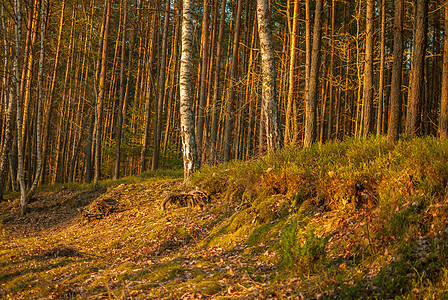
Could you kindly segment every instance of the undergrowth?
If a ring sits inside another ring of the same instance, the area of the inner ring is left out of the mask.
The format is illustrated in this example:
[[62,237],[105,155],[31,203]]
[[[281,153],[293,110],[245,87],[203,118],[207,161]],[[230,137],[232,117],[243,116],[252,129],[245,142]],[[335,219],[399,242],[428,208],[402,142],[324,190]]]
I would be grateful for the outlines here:
[[[448,142],[432,138],[419,138],[401,141],[390,146],[383,136],[316,144],[308,149],[291,146],[280,152],[247,162],[235,161],[216,166],[206,165],[191,178],[193,185],[210,193],[210,203],[203,208],[175,207],[166,211],[159,210],[161,200],[170,191],[179,188],[181,171],[167,171],[102,182],[104,196],[128,203],[126,210],[86,225],[43,226],[43,232],[36,236],[26,235],[16,237],[11,225],[14,211],[10,205],[1,211],[0,252],[0,297],[48,297],[52,295],[113,298],[189,298],[200,297],[222,299],[233,298],[256,299],[266,298],[347,299],[446,299],[448,295],[448,229],[447,224]],[[76,222],[75,208],[86,203],[77,200],[93,187],[87,185],[73,184],[56,187],[42,187],[40,193],[48,193],[56,189],[62,192],[50,194],[55,198],[66,195],[69,199],[63,202]],[[45,208],[34,207],[34,221]],[[24,224],[31,226],[31,219],[23,219]],[[55,285],[55,276],[62,279]]]

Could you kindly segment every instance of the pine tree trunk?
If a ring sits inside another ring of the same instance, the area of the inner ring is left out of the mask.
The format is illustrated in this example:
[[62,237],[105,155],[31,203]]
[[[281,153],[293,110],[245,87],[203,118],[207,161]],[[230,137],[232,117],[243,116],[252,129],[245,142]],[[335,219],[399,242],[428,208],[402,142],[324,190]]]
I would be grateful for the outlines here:
[[379,92],[378,97],[377,120],[376,135],[378,136],[383,133],[382,129],[383,117],[384,98],[385,78],[385,38],[386,16],[386,0],[381,0],[381,26],[380,59],[379,84],[378,91]]
[[192,0],[184,0],[183,3],[182,39],[182,48],[180,74],[180,117],[182,147],[184,170],[184,179],[188,184],[191,173],[199,169],[199,161],[197,153],[195,138],[194,121],[192,106],[193,105],[192,84],[192,75],[191,73],[193,68],[192,61],[193,27],[192,21]]
[[224,134],[223,149],[224,147],[223,160],[227,162],[230,160],[231,154],[231,145],[233,129],[233,115],[234,89],[236,78],[236,72],[238,59],[238,55],[240,34],[241,19],[242,9],[242,0],[238,0],[237,12],[235,18],[234,39],[232,45],[232,52],[230,74],[228,92],[227,101],[226,116]]
[[390,105],[387,138],[389,143],[393,143],[398,140],[401,122],[401,94],[402,76],[403,54],[403,26],[404,4],[404,0],[395,0],[395,7],[393,31],[394,41],[393,58],[392,71]]
[[[16,104],[16,98],[13,92],[13,87],[6,88],[8,84],[7,77],[7,73],[3,71],[3,95],[5,103],[5,123],[3,135],[3,142],[1,151],[0,162],[0,202],[3,198],[3,193],[5,185],[7,175],[8,165],[8,158],[10,154],[13,138],[12,132],[14,123],[14,108]],[[8,67],[8,61],[10,53],[6,33],[5,15],[4,11],[4,7],[2,4],[1,9],[1,17],[2,29],[4,33],[4,37],[3,41],[4,47],[4,70],[6,71]]]
[[218,115],[217,117],[219,86],[219,79],[221,67],[221,53],[223,37],[225,20],[225,9],[227,0],[222,0],[220,14],[221,17],[220,21],[218,37],[216,53],[216,59],[214,76],[212,105],[211,116],[210,144],[210,160],[214,163],[216,160],[216,153],[216,144],[218,133]]
[[412,57],[413,58],[410,77],[406,123],[406,136],[412,136],[417,133],[419,126],[420,113],[419,112],[421,107],[424,84],[424,69],[426,50],[427,20],[427,16],[428,0],[421,0],[416,1],[415,16],[413,52]]
[[126,43],[127,17],[127,0],[122,0],[123,6],[124,6],[123,11],[122,39],[121,49],[120,70],[120,87],[119,102],[117,114],[116,140],[116,157],[114,173],[114,178],[116,179],[120,178],[120,171],[121,149],[122,129],[123,113],[123,109],[125,93],[125,65]]
[[150,122],[151,110],[151,101],[153,97],[154,84],[153,75],[153,68],[156,52],[156,41],[158,28],[157,13],[153,12],[152,20],[151,33],[151,48],[149,56],[148,75],[149,78],[146,98],[145,111],[145,123],[144,128],[143,143],[140,158],[140,173],[143,173],[146,169],[146,158],[147,150],[149,143]]
[[284,134],[285,142],[284,140],[285,145],[296,142],[297,138],[295,134],[297,132],[293,132],[294,124],[295,120],[293,116],[293,108],[295,104],[296,81],[295,75],[296,71],[297,41],[297,34],[299,22],[299,9],[300,7],[299,0],[294,0],[293,18],[292,33],[290,39],[290,55],[289,76],[289,80],[288,97],[286,110],[285,123],[285,136]]
[[312,49],[309,82],[309,90],[307,94],[306,103],[305,135],[304,138],[304,147],[310,147],[316,138],[317,106],[317,95],[319,76],[319,69],[320,47],[321,39],[322,17],[322,12],[323,0],[317,0],[316,3],[315,17]]
[[107,65],[108,42],[110,29],[111,7],[112,5],[111,0],[106,0],[105,3],[106,17],[104,27],[104,34],[102,37],[103,45],[101,53],[101,70],[100,72],[98,90],[99,88],[99,94],[96,105],[95,126],[95,161],[94,186],[97,190],[100,176],[101,162],[101,140],[103,120],[102,121],[103,113],[103,103],[105,95]]
[[209,53],[209,33],[208,35],[209,27],[209,0],[203,0],[203,10],[202,33],[202,55],[200,85],[200,92],[198,109],[197,124],[197,130],[196,134],[198,151],[198,155],[201,160],[202,154],[204,148],[203,141],[204,128],[205,116],[206,96],[207,88],[207,81]]
[[364,79],[363,104],[363,117],[362,136],[365,137],[373,130],[372,112],[373,110],[373,55],[374,33],[374,0],[367,0],[366,27],[366,33],[365,56]]
[[154,140],[154,146],[152,166],[152,170],[156,170],[159,168],[160,150],[160,142],[161,138],[162,122],[163,102],[165,95],[165,82],[166,58],[167,46],[168,32],[169,18],[170,4],[171,0],[166,0],[165,7],[164,23],[162,41],[162,45],[160,63],[160,68],[158,84],[158,94],[157,92],[158,100],[156,103],[155,112],[156,113],[155,117]]
[[[444,37],[443,56],[443,68],[441,90],[441,109],[439,125],[440,134],[440,138],[444,139],[448,138],[448,38]],[[445,5],[444,10],[444,24],[445,32],[448,32],[448,0],[443,4]]]

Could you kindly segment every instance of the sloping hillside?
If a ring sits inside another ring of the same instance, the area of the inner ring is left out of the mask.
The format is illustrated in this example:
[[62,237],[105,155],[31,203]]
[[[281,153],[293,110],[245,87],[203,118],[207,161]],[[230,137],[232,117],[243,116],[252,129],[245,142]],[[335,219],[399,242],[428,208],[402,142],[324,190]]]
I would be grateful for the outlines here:
[[[447,222],[448,143],[428,138],[401,142],[392,148],[384,139],[353,140],[317,145],[310,149],[289,148],[280,153],[249,162],[235,162],[214,167],[204,167],[193,179],[193,186],[208,193],[211,199],[204,207],[184,207],[174,204],[161,211],[161,202],[170,192],[186,190],[181,179],[171,176],[147,176],[116,182],[103,182],[103,188],[96,192],[78,185],[42,189],[30,205],[30,213],[24,217],[19,217],[17,200],[11,194],[8,201],[0,203],[0,297],[8,299],[32,298],[79,299],[260,299],[264,298],[299,299],[346,299],[371,298],[385,299],[393,297],[439,299],[448,297],[448,235]],[[95,200],[113,200],[118,209],[101,219],[83,220],[78,211]]]

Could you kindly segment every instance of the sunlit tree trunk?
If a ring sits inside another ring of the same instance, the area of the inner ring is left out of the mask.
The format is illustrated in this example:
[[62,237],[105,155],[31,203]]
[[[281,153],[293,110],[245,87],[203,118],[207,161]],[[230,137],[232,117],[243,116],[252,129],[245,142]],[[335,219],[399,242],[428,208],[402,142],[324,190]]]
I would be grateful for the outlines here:
[[373,127],[372,115],[373,107],[373,64],[373,60],[374,28],[374,0],[367,0],[366,25],[366,33],[365,56],[364,79],[363,104],[363,117],[362,136],[365,137],[372,131]]
[[119,102],[117,114],[116,139],[116,157],[114,173],[114,178],[117,179],[120,177],[121,144],[122,134],[123,109],[125,93],[125,61],[126,47],[127,13],[127,0],[122,0],[123,10],[122,40],[121,49],[120,75],[120,87]]
[[[439,129],[440,131],[440,138],[444,139],[448,138],[448,39],[446,35],[444,39],[443,54],[443,69],[441,89],[441,108]],[[448,0],[444,4],[444,24],[445,32],[448,32]]]
[[200,93],[198,109],[197,124],[197,130],[196,134],[198,151],[198,155],[201,160],[204,147],[203,142],[204,129],[205,115],[206,97],[207,87],[207,79],[209,60],[209,22],[209,0],[203,0],[203,10],[202,33],[202,55],[200,85]]
[[275,82],[276,79],[274,57],[274,52],[272,42],[272,34],[269,23],[268,2],[267,0],[257,0],[258,29],[260,41],[260,48],[262,59],[262,93],[263,111],[265,115],[265,121],[268,151],[278,151],[282,146],[282,137],[279,119],[278,104],[277,105]]
[[296,70],[297,44],[299,24],[299,11],[300,5],[299,0],[294,0],[294,2],[292,32],[290,40],[290,53],[289,76],[289,80],[288,97],[286,110],[285,123],[285,132],[284,136],[285,140],[285,145],[296,142],[297,138],[295,130],[293,131],[294,124],[296,121],[293,114],[293,108],[295,104],[296,88]]
[[192,68],[193,70],[192,59],[193,29],[192,6],[193,5],[192,0],[183,0],[183,7],[182,34],[182,48],[180,74],[180,118],[182,147],[184,170],[184,180],[188,182],[191,174],[195,171],[199,169],[199,161],[197,153],[195,138],[194,121],[192,105],[193,105],[192,80]]
[[383,132],[382,130],[383,118],[384,97],[385,79],[385,38],[386,16],[386,0],[381,0],[381,24],[380,59],[379,81],[378,92],[378,97],[377,118],[376,133],[379,137]]
[[102,37],[103,42],[101,54],[101,69],[99,79],[98,87],[99,91],[99,95],[97,100],[95,112],[96,112],[95,119],[95,162],[94,185],[95,189],[97,189],[100,176],[101,166],[101,140],[103,119],[103,103],[105,95],[106,82],[107,62],[108,41],[110,28],[111,8],[112,5],[111,0],[106,0],[105,5],[106,15],[104,27],[104,34]]
[[6,179],[7,175],[8,163],[8,158],[10,154],[12,145],[13,137],[12,133],[14,120],[14,108],[16,104],[16,98],[13,92],[13,87],[8,87],[8,83],[6,70],[7,70],[9,64],[8,62],[10,55],[9,45],[7,39],[7,33],[5,21],[5,16],[4,7],[5,6],[1,5],[1,21],[2,29],[4,34],[3,38],[4,54],[4,60],[3,85],[3,95],[5,103],[5,118],[4,120],[5,124],[3,134],[3,140],[0,159],[0,202],[3,198],[3,193]]
[[153,67],[155,59],[156,51],[156,41],[158,28],[157,13],[153,12],[152,20],[151,33],[151,47],[149,55],[148,76],[149,77],[147,91],[145,109],[145,123],[144,128],[143,143],[140,158],[140,174],[146,170],[146,158],[147,150],[149,143],[150,126],[151,106],[151,101],[153,98],[154,85],[153,74]]

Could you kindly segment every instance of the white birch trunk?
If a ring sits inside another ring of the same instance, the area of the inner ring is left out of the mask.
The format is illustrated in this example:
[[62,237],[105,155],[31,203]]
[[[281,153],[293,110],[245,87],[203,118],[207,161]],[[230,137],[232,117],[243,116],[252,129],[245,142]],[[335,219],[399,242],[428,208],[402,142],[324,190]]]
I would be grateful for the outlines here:
[[182,148],[184,168],[184,179],[187,183],[191,174],[199,168],[199,163],[195,139],[194,120],[192,106],[193,100],[192,85],[191,81],[192,59],[193,28],[192,19],[192,0],[184,0],[183,3],[182,30],[182,47],[180,73],[180,107],[181,129]]
[[272,42],[272,33],[269,24],[269,17],[268,13],[269,7],[268,0],[257,0],[257,7],[258,27],[260,42],[260,47],[262,59],[262,95],[263,111],[265,115],[265,122],[268,151],[278,151],[282,146],[282,141],[277,101],[276,96],[275,82],[276,76],[275,72],[274,53]]

